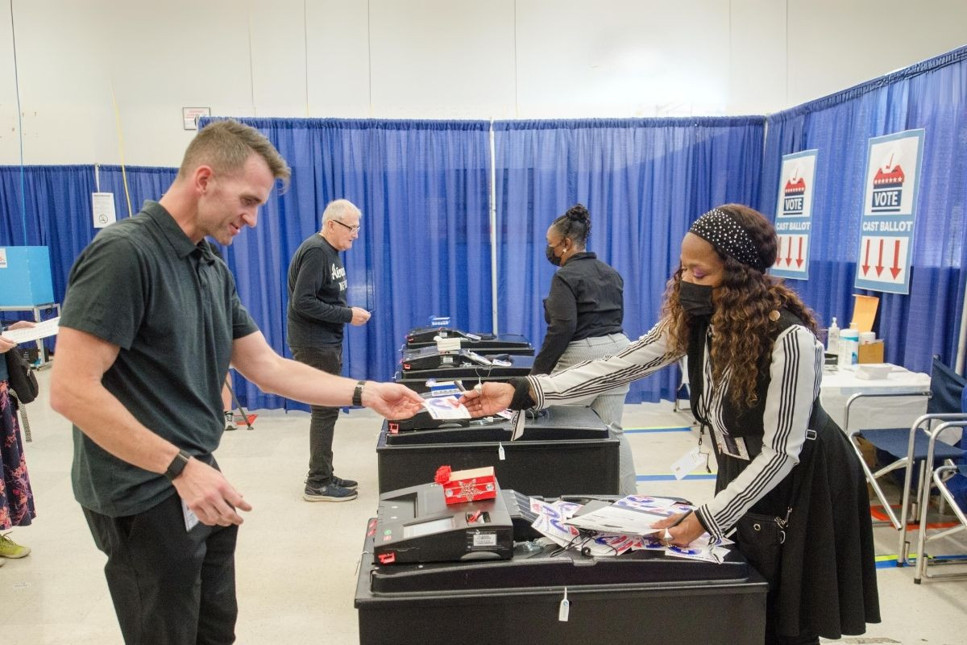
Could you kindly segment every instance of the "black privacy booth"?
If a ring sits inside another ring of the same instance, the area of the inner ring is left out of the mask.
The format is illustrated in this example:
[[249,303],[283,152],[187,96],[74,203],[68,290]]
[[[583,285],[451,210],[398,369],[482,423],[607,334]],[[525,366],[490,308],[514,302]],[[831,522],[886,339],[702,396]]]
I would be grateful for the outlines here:
[[[493,499],[446,505],[440,484],[425,484],[382,494],[377,515],[367,526],[355,596],[362,645],[540,643],[641,643],[664,638],[675,642],[730,645],[763,642],[767,584],[734,549],[722,563],[674,558],[661,551],[631,551],[616,557],[592,557],[581,551],[538,542],[528,497],[505,487]],[[569,501],[616,500],[616,496],[566,496]]]
[[486,419],[433,420],[425,411],[408,421],[384,421],[377,444],[379,491],[383,493],[432,481],[436,470],[444,464],[457,471],[492,465],[502,486],[535,495],[555,496],[568,493],[612,495],[618,493],[618,441],[591,408],[571,406],[553,406],[539,413],[527,415],[524,432],[517,441],[511,441],[512,427],[510,420],[499,416]]

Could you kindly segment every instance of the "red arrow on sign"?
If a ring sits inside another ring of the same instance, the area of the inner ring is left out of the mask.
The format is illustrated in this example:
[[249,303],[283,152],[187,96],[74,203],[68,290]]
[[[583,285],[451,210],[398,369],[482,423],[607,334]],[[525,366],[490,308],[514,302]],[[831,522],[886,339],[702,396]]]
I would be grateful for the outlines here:
[[798,239],[799,245],[798,243],[798,248],[797,267],[801,267],[803,263],[802,249],[803,245],[803,238],[801,235]]
[[879,277],[884,267],[883,264],[883,258],[884,240],[881,238],[879,241],[879,257],[878,262],[876,266],[876,271],[877,277]]
[[894,261],[893,266],[890,270],[894,279],[896,279],[898,274],[900,273],[902,269],[899,265],[900,245],[900,239],[895,241],[894,257]]

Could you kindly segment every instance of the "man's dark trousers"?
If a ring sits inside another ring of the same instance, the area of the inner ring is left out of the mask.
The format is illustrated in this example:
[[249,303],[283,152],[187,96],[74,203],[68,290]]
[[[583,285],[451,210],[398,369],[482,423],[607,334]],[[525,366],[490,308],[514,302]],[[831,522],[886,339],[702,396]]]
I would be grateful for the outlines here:
[[[339,407],[311,406],[310,433],[310,454],[309,471],[306,483],[309,487],[317,488],[330,484],[333,474],[333,445],[335,424],[340,411]],[[342,371],[342,346],[341,344],[315,347],[291,347],[292,353],[295,360],[331,374],[340,375]]]
[[87,509],[83,510],[97,547],[108,556],[105,573],[124,640],[127,645],[226,644],[235,642],[234,632],[238,610],[236,596],[234,556],[238,526],[208,526],[198,523],[187,532],[180,496],[173,494],[154,507],[140,514],[113,518]]

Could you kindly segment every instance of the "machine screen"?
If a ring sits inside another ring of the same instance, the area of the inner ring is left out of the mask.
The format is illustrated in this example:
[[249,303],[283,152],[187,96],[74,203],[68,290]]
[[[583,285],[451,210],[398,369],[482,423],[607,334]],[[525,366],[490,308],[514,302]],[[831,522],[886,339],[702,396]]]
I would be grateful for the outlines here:
[[453,517],[445,517],[415,524],[411,524],[403,526],[403,539],[427,535],[451,529],[453,528]]

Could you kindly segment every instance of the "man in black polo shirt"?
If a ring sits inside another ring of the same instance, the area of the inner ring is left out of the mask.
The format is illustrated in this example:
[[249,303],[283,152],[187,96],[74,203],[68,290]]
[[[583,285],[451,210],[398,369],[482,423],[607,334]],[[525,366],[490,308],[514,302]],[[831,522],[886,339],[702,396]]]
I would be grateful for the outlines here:
[[[359,233],[361,213],[349,200],[341,199],[330,203],[323,212],[321,230],[304,241],[293,256],[288,269],[288,287],[287,328],[288,342],[294,359],[333,374],[341,374],[343,330],[346,324],[363,325],[370,319],[370,313],[361,307],[348,307],[346,295],[348,283],[340,252],[349,250]],[[303,497],[307,501],[341,502],[356,499],[357,481],[337,477],[334,472],[332,447],[336,420],[339,414],[339,407],[312,406],[310,425],[310,461]]]
[[98,547],[108,556],[105,573],[126,643],[233,643],[236,615],[234,552],[241,511],[252,508],[220,472],[212,455],[224,430],[220,393],[230,364],[262,389],[312,404],[334,405],[363,404],[389,417],[409,416],[419,408],[420,398],[401,386],[343,379],[280,357],[272,350],[239,299],[226,264],[217,261],[202,240],[207,234],[226,246],[247,226],[256,226],[259,206],[265,203],[277,179],[288,181],[289,167],[268,140],[257,130],[227,120],[204,127],[189,146],[176,179],[159,202],[146,202],[141,213],[104,229],[77,259],[69,277],[51,380],[50,405],[74,423],[73,487]]

